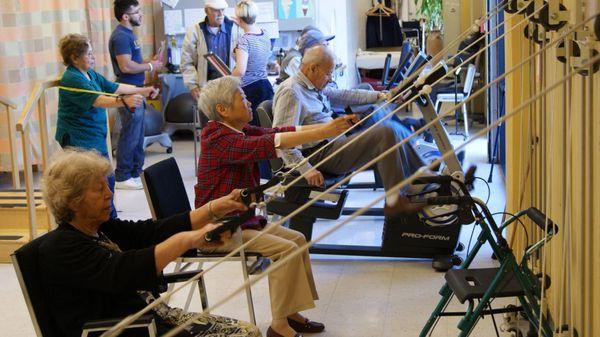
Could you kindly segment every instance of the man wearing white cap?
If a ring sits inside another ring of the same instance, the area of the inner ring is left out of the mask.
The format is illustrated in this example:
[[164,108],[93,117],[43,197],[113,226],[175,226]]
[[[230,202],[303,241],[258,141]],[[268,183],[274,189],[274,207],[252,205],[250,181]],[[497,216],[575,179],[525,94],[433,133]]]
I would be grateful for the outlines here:
[[234,65],[234,56],[233,51],[237,37],[237,29],[232,20],[225,16],[224,12],[228,5],[225,0],[205,0],[204,4],[206,16],[205,20],[197,23],[189,27],[185,36],[182,48],[182,55],[180,68],[183,75],[183,80],[185,85],[196,100],[198,99],[201,89],[207,81],[220,77],[219,72],[206,61],[203,56],[209,52],[212,52],[221,58],[231,70]]

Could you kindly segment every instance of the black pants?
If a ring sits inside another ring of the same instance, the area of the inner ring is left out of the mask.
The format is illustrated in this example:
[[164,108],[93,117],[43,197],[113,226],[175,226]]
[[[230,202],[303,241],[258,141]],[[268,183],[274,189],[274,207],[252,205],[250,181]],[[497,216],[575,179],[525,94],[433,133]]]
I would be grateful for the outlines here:
[[[272,100],[274,95],[271,83],[266,79],[262,79],[243,87],[242,88],[248,100],[251,103],[252,107],[253,118],[250,124],[256,126],[260,126],[260,122],[256,110],[259,104],[266,100]],[[264,179],[270,179],[272,176],[270,168],[266,161],[260,161],[259,164],[260,176]]]
[[252,105],[253,119],[250,123],[251,125],[260,126],[260,123],[257,115],[256,110],[259,104],[266,100],[272,100],[274,95],[271,83],[266,79],[262,79],[241,88]]

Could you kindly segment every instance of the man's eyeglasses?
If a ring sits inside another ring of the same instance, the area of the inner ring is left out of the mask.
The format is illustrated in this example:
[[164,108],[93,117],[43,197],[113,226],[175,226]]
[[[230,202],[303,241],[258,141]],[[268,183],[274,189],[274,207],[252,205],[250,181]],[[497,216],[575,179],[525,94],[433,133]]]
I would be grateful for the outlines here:
[[142,11],[138,10],[134,12],[126,12],[126,14],[131,15],[138,15],[142,13],[140,12]]

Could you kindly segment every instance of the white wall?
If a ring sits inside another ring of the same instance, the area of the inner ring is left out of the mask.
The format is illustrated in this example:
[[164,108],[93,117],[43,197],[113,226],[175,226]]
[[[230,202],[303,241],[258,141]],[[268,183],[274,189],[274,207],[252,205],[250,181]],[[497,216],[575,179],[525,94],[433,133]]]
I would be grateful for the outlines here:
[[[320,28],[325,34],[334,34],[335,38],[330,43],[330,45],[336,55],[345,65],[352,61],[353,57],[348,53],[347,49],[350,42],[354,37],[354,31],[349,29],[346,18],[347,7],[355,1],[339,0],[315,0],[316,8],[316,26]],[[346,70],[343,77],[337,79],[338,85],[344,87],[353,82],[348,76],[348,70]]]
[[345,39],[342,45],[339,41],[336,41],[338,37],[334,40],[337,45],[334,50],[347,66],[344,77],[340,82],[342,82],[349,87],[359,82],[356,72],[355,61],[358,48],[365,49],[366,43],[365,33],[366,17],[365,13],[371,6],[371,0],[334,0],[330,1],[324,0],[315,0],[321,4],[329,3],[334,6],[342,7],[340,3],[344,3],[343,12],[338,15],[338,24],[336,29],[340,31],[345,31]]

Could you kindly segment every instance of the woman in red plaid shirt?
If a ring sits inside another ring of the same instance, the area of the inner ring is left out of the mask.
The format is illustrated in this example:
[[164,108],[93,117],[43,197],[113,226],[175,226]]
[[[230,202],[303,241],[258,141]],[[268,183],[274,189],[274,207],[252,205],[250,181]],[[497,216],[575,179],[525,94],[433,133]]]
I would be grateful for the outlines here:
[[[336,119],[328,123],[298,127],[264,128],[252,126],[248,124],[252,119],[252,109],[241,88],[239,78],[228,76],[208,82],[202,89],[199,101],[200,108],[211,121],[202,129],[201,154],[198,165],[197,182],[195,186],[195,206],[199,207],[229,193],[235,188],[248,188],[258,186],[260,182],[258,162],[278,157],[279,149],[290,148],[306,143],[334,137],[346,131],[357,119],[352,115]],[[320,332],[324,330],[324,324],[308,320],[298,312],[315,307],[314,300],[318,299],[313,277],[309,254],[305,252],[269,275],[269,282],[272,316],[272,322],[266,337],[288,337],[301,336],[298,332]],[[302,233],[279,226],[248,245],[246,251],[259,253],[275,261],[288,255],[307,242]],[[258,235],[266,222],[263,217],[256,217],[242,227],[242,240],[246,242]],[[240,238],[220,247],[219,251],[229,251],[234,249]]]

